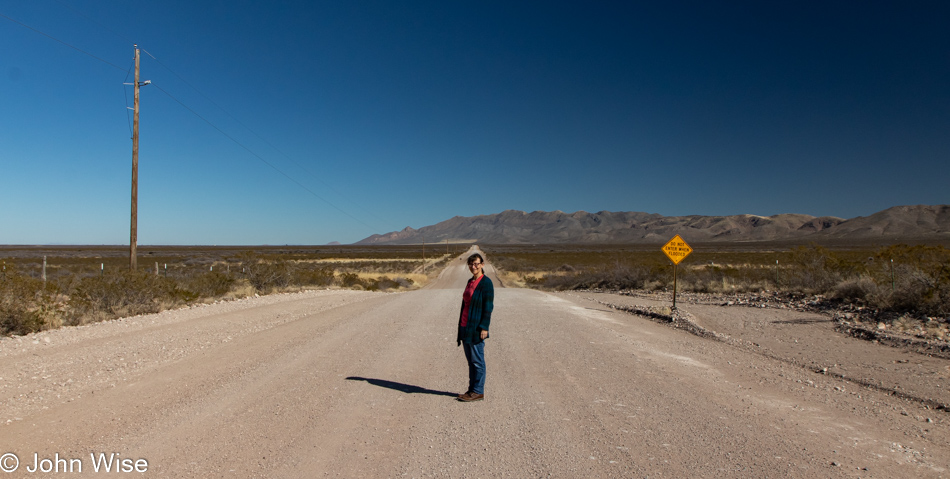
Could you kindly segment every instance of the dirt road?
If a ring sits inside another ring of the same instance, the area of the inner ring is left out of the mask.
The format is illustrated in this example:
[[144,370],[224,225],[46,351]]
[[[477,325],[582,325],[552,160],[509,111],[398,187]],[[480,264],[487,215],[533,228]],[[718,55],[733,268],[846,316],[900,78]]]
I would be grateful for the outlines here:
[[[467,386],[465,359],[455,343],[455,323],[466,272],[463,261],[454,261],[430,288],[406,293],[315,291],[222,303],[0,341],[0,455],[0,467],[12,468],[15,453],[19,470],[1,477],[33,477],[34,453],[41,470],[54,467],[66,475],[97,476],[99,454],[119,453],[119,468],[147,468],[148,477],[950,477],[949,413],[747,349],[700,337],[607,307],[598,298],[497,287],[491,337],[486,347],[488,377],[484,402],[460,403],[453,398]],[[761,310],[754,315],[775,315],[781,312]]]

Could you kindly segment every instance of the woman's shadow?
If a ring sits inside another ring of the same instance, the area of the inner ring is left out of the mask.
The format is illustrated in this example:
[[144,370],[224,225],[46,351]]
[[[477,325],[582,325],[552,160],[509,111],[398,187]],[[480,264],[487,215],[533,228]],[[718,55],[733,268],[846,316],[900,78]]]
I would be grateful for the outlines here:
[[351,376],[346,378],[347,380],[360,381],[365,381],[373,385],[398,391],[409,394],[416,393],[455,397],[459,394],[444,391],[440,391],[428,389],[417,386],[386,380]]

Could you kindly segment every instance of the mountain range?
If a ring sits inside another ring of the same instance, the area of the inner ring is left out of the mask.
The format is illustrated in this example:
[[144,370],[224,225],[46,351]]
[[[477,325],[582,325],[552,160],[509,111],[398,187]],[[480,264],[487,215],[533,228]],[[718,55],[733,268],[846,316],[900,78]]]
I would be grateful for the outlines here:
[[821,243],[849,241],[861,242],[950,241],[950,205],[916,205],[893,207],[868,216],[845,219],[830,216],[818,217],[802,214],[781,214],[770,216],[743,214],[727,216],[665,216],[653,213],[603,211],[595,213],[580,211],[575,213],[507,210],[496,214],[467,217],[457,216],[437,224],[416,229],[407,227],[400,231],[372,235],[354,244],[399,244],[476,242],[490,244],[536,244],[569,243],[638,244],[663,243],[678,234],[689,242],[742,242],[797,241]]

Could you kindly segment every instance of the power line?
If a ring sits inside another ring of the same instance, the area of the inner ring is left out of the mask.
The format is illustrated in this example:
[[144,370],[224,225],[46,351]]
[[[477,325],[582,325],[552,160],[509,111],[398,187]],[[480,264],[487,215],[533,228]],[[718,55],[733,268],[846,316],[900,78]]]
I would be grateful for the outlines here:
[[136,43],[127,37],[113,30],[80,11],[65,3],[60,0],[56,0],[56,2],[65,7],[71,10],[75,13],[83,17],[89,21],[93,23],[128,42],[128,43],[133,45]]
[[[130,132],[130,137],[134,135],[132,128],[132,121],[130,117],[129,118],[129,113],[130,109],[128,101],[128,90],[124,88],[123,89],[126,104],[126,108],[127,118],[129,126]],[[132,71],[134,67],[135,62],[134,57],[126,76],[124,80],[124,84],[128,84],[128,78]]]
[[[298,186],[340,212],[370,229],[375,229],[371,226],[332,203],[275,166],[198,113],[193,109],[189,107],[168,92],[157,85],[152,84],[159,90],[233,142]],[[123,68],[33,27],[0,13],[0,16],[75,50],[97,60],[127,73],[126,80],[130,71]],[[316,179],[316,176],[298,163],[268,142],[213,101],[175,72],[160,62],[152,55],[146,51],[149,56],[207,99],[226,114],[273,148],[285,156]],[[120,37],[125,37],[99,24],[83,14],[83,16]],[[126,92],[126,106],[128,112],[128,100]],[[327,185],[332,190],[336,192],[333,188]],[[338,192],[339,196],[345,196]]]
[[168,96],[174,101],[178,103],[197,117],[205,122],[220,133],[255,157],[259,160],[279,173],[283,176],[309,193],[345,215],[372,230],[374,228],[367,224],[316,193],[310,189],[246,146],[191,108],[186,105],[161,87],[152,83],[151,85]]
[[[226,109],[214,101],[207,95],[175,71],[166,65],[145,49],[141,49],[152,59],[175,76],[181,81],[195,91],[237,123],[309,175],[311,178],[315,179],[325,187],[334,193],[350,202],[355,206],[379,221],[383,220],[342,193],[284,152],[237,118]],[[61,5],[67,8],[103,29],[130,43],[135,44],[132,40],[97,21],[91,17],[67,4],[60,0],[55,0]],[[128,100],[126,91],[126,101],[128,109]]]
[[[280,154],[333,192],[347,200],[347,195],[339,191],[284,152],[237,118],[226,109],[218,104],[208,96],[169,67],[164,64],[148,51],[143,49],[146,54],[184,83],[190,87],[195,91],[237,123]],[[362,207],[353,200],[348,200],[351,203],[375,218],[380,221],[384,221],[371,212]]]
[[125,71],[127,70],[82,49],[50,35],[44,32],[26,24],[16,20],[4,14],[0,13],[0,17],[6,18],[8,20],[29,29],[46,37],[71,48],[75,50],[121,71]]
[[[127,71],[126,82],[132,69],[131,65],[128,70],[122,68],[112,63],[82,49],[57,38],[31,26],[16,20],[4,14],[0,13],[0,17],[3,17],[26,28],[73,49],[88,56],[122,71]],[[125,95],[127,118],[129,122],[130,136],[132,128],[131,119],[128,119],[128,112],[129,108],[127,91]]]
[[[384,221],[370,211],[364,208],[315,174],[266,139],[237,118],[226,109],[221,106],[200,90],[145,49],[141,50],[148,55],[160,65],[174,75],[237,123],[298,167],[305,172],[312,178],[315,179],[328,189],[343,198],[347,200],[361,210],[380,221]],[[55,0],[61,5],[67,8],[103,29],[132,44],[136,42],[110,28],[91,17],[67,4],[60,0]],[[128,99],[126,94],[126,103],[128,109]]]

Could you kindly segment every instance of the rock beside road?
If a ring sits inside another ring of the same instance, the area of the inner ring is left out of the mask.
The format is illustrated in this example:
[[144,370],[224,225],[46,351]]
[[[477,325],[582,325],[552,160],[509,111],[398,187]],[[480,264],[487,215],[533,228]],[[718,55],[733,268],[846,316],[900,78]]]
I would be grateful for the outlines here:
[[[913,318],[895,312],[847,303],[820,295],[809,295],[766,291],[755,293],[720,294],[707,293],[677,292],[677,299],[680,304],[716,305],[726,307],[744,307],[789,310],[826,315],[835,323],[839,332],[861,339],[878,342],[924,354],[950,359],[950,318]],[[594,290],[590,292],[610,293],[668,303],[672,301],[671,292],[649,292],[636,290],[608,291]],[[902,322],[910,323],[910,327],[897,324]]]

